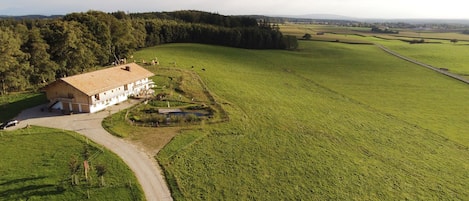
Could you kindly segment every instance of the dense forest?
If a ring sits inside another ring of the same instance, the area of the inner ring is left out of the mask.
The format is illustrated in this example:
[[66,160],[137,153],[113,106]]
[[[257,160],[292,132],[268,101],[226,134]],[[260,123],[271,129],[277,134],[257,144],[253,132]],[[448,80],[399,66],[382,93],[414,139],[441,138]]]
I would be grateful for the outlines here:
[[259,49],[295,49],[298,44],[295,37],[282,35],[277,26],[264,20],[240,16],[225,16],[217,14],[195,11],[157,12],[149,13],[127,14],[123,12],[107,13],[96,11],[89,11],[85,13],[73,13],[54,19],[0,19],[0,70],[1,94],[29,89],[38,89],[59,78],[84,72],[97,66],[106,66],[117,60],[130,57],[137,49],[161,44],[183,42],[213,44],[242,48]]

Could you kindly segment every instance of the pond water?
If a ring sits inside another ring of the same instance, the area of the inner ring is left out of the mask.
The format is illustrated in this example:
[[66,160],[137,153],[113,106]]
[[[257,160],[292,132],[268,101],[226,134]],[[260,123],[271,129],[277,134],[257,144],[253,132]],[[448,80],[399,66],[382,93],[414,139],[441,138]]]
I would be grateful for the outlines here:
[[184,116],[192,114],[198,117],[207,116],[209,115],[207,114],[206,114],[198,112],[172,112],[174,113],[169,113],[169,115],[177,115]]

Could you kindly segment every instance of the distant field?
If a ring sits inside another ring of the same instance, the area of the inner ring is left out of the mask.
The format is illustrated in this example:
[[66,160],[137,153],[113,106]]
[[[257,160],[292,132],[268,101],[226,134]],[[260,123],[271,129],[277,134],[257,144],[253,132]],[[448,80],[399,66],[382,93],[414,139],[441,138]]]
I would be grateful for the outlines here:
[[136,53],[134,58],[147,60],[157,56],[162,65],[193,70],[199,74],[230,116],[231,122],[204,126],[194,130],[186,130],[171,141],[157,156],[164,168],[175,198],[186,200],[400,200],[469,200],[469,137],[468,132],[469,86],[434,72],[390,56],[374,46],[305,41],[300,43],[300,51],[257,51],[192,44],[174,44],[145,49]]
[[[0,167],[0,200],[123,200],[144,200],[143,192],[131,170],[114,154],[90,142],[88,150],[90,157],[90,173],[91,179],[89,183],[84,180],[83,164],[86,142],[80,135],[71,132],[34,126],[30,128],[7,132],[0,130],[0,156],[1,160]],[[71,186],[71,176],[69,164],[73,155],[79,160],[80,168],[77,173],[80,177],[80,186]],[[99,180],[95,168],[98,163],[106,166],[107,171],[104,175],[105,187],[99,187]]]
[[[281,25],[281,30],[287,34],[295,35],[300,38],[306,33],[312,34],[312,40],[327,41],[336,41],[346,43],[378,43],[402,55],[431,65],[436,67],[449,69],[450,72],[461,75],[469,79],[469,59],[466,55],[469,51],[469,35],[453,32],[439,32],[412,30],[400,30],[400,34],[384,34],[372,33],[369,28],[365,28],[347,27],[328,25],[291,24]],[[419,40],[423,38],[426,43],[422,44],[410,44],[406,41]],[[451,42],[452,39],[458,39],[456,43]],[[324,35],[315,35],[320,32],[324,32]]]
[[[370,42],[363,38],[364,36],[361,31],[365,31],[366,28],[362,28],[342,27],[323,25],[299,24],[284,24],[279,26],[282,32],[287,35],[293,35],[301,39],[305,34],[309,34],[312,36],[312,40],[325,41],[329,41],[349,43],[368,43]],[[321,35],[317,34],[321,32]]]
[[466,56],[469,51],[469,43],[465,42],[460,42],[453,44],[448,41],[438,41],[442,44],[415,44],[413,45],[406,43],[398,41],[387,41],[383,40],[378,42],[378,43],[382,44],[390,49],[399,53],[406,56],[431,65],[436,67],[449,69],[451,72],[465,76],[469,79],[469,57]]
[[438,39],[457,39],[463,41],[469,41],[469,35],[460,33],[450,32],[442,32],[442,33],[427,31],[415,31],[403,30],[405,31],[401,31],[399,35],[405,36],[408,37],[425,38]]

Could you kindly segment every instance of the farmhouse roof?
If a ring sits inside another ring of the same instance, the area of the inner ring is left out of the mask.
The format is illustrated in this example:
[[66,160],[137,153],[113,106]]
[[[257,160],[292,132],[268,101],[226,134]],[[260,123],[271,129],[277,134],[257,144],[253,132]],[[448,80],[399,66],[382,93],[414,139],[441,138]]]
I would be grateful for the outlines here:
[[90,96],[94,95],[101,92],[116,88],[125,84],[127,84],[146,78],[150,77],[154,75],[153,73],[138,65],[134,63],[130,63],[122,65],[108,68],[87,73],[72,76],[68,77],[62,78],[60,80],[74,87],[80,91]]

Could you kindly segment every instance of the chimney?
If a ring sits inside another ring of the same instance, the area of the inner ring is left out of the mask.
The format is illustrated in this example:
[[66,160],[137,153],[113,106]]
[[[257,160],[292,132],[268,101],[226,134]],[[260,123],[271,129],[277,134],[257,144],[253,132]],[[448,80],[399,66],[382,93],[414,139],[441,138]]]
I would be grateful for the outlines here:
[[130,66],[125,66],[125,70],[130,72],[131,71]]

